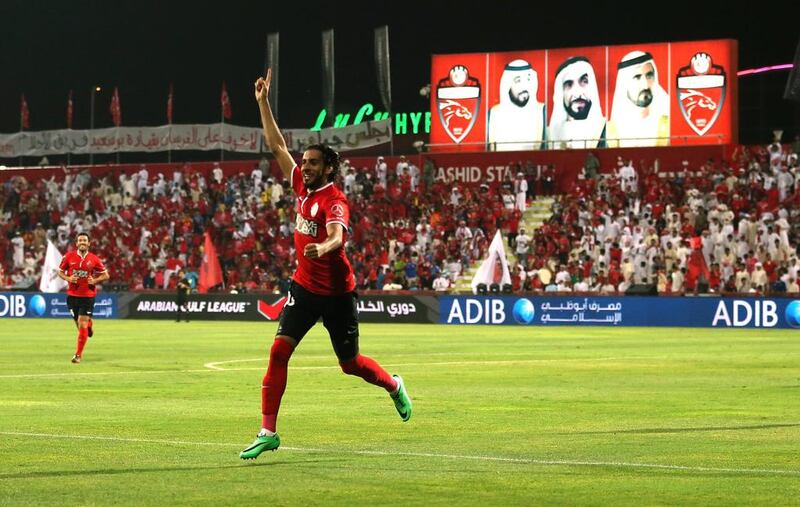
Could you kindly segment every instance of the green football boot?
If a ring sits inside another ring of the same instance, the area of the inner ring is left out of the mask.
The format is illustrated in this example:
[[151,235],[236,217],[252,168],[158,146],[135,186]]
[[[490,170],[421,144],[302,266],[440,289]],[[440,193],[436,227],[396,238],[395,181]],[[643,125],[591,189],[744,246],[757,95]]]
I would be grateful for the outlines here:
[[262,452],[276,450],[280,445],[280,439],[277,433],[271,435],[257,436],[253,443],[242,451],[240,453],[239,457],[245,460],[257,458]]
[[398,385],[398,389],[396,393],[390,395],[390,396],[394,403],[397,411],[403,421],[407,421],[411,418],[412,412],[412,402],[408,394],[402,378],[398,375],[391,375],[396,381]]

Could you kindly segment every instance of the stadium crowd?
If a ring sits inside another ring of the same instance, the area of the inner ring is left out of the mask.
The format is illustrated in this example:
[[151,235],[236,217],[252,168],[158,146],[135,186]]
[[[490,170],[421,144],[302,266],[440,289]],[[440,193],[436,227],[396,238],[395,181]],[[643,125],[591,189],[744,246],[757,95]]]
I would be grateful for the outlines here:
[[[143,164],[135,174],[111,173],[95,178],[87,171],[63,167],[63,177],[29,181],[20,175],[9,179],[0,190],[0,285],[30,284],[39,277],[49,237],[62,253],[71,248],[76,233],[90,232],[93,250],[104,259],[116,285],[134,290],[174,288],[176,270],[185,268],[194,282],[203,256],[204,232],[210,231],[225,275],[225,287],[240,291],[285,291],[296,259],[292,238],[294,198],[287,183],[270,176],[266,159],[245,173],[225,177],[218,164],[206,175],[187,164],[176,167],[172,175],[151,174]],[[373,167],[352,168],[347,160],[342,162],[340,183],[350,199],[352,234],[346,246],[362,289],[447,289],[461,273],[464,265],[484,256],[487,236],[498,228],[513,229],[520,216],[511,179],[491,188],[485,185],[475,189],[455,187],[434,178],[432,166],[421,171],[402,156],[396,167],[389,169],[381,156]],[[487,200],[491,203],[491,213],[485,213]]]
[[571,193],[557,197],[551,218],[531,236],[516,236],[518,259],[512,278],[512,288],[538,291],[624,293],[634,284],[654,285],[659,293],[714,292],[771,293],[798,292],[800,216],[800,172],[798,165],[799,142],[785,150],[776,142],[765,148],[737,149],[729,162],[709,161],[700,167],[657,168],[653,165],[637,170],[631,161],[619,160],[614,171],[596,172],[590,157]]
[[[798,292],[798,228],[800,224],[800,184],[796,145],[786,150],[775,144],[762,148],[737,150],[729,162],[711,161],[700,167],[661,168],[619,160],[617,168],[601,168],[591,154],[570,193],[556,197],[551,218],[537,231],[526,231],[518,226],[528,198],[551,193],[555,170],[521,162],[511,171],[518,176],[488,185],[460,186],[435,178],[432,163],[420,168],[403,158],[392,168],[379,156],[373,167],[353,167],[344,159],[339,182],[351,201],[351,234],[347,246],[360,289],[449,289],[468,264],[483,258],[495,230],[502,230],[517,261],[512,264],[512,290],[623,293],[633,284],[654,284],[662,294],[703,290],[739,292]],[[296,258],[292,240],[294,199],[287,182],[271,176],[266,159],[247,173],[225,176],[218,165],[206,174],[187,165],[176,166],[172,175],[150,174],[145,165],[132,175],[115,172],[93,178],[88,171],[64,167],[62,177],[31,181],[17,175],[0,186],[0,287],[31,283],[40,275],[48,237],[63,252],[72,247],[75,233],[90,232],[93,250],[105,261],[115,285],[133,290],[174,288],[177,269],[185,268],[194,281],[203,256],[204,232],[210,231],[222,265],[227,290],[285,292]],[[529,190],[518,199],[523,179]]]

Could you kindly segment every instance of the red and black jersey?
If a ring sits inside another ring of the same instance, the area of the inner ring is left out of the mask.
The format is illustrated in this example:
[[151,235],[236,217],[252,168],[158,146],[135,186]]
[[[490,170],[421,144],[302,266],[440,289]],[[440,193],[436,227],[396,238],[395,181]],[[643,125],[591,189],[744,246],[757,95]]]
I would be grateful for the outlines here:
[[328,236],[326,227],[330,224],[337,224],[342,226],[344,230],[343,244],[346,239],[349,226],[349,206],[346,196],[331,182],[317,189],[308,191],[303,184],[300,168],[295,165],[291,174],[291,184],[297,196],[296,223],[294,241],[299,265],[293,276],[294,280],[309,292],[322,295],[336,295],[352,292],[355,288],[355,281],[352,268],[345,254],[343,246],[316,259],[309,259],[303,254],[306,244],[324,242]]
[[96,286],[88,284],[88,278],[91,274],[93,278],[106,271],[106,268],[100,259],[90,251],[83,257],[76,251],[72,251],[65,254],[58,269],[67,276],[77,275],[79,280],[75,283],[69,283],[68,286],[67,294],[71,296],[84,297],[96,297]]

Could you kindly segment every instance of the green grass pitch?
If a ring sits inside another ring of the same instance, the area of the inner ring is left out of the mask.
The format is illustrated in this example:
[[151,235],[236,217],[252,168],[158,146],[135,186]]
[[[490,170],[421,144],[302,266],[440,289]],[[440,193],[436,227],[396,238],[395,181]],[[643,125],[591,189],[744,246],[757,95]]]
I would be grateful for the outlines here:
[[361,325],[361,351],[404,378],[414,402],[414,418],[403,424],[384,391],[340,372],[323,326],[316,326],[293,355],[278,428],[284,446],[247,463],[238,459],[238,452],[251,442],[260,425],[260,384],[276,324],[221,322],[98,321],[80,365],[70,364],[76,334],[71,320],[0,320],[0,505],[484,505],[785,505],[800,504],[800,335],[797,331],[571,328],[410,325]]

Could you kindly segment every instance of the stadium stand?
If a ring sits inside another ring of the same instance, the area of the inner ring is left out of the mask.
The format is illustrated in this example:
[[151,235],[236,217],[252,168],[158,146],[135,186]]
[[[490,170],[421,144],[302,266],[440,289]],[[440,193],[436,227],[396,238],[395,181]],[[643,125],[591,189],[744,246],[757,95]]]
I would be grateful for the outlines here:
[[[620,157],[615,168],[601,166],[598,172],[581,170],[570,192],[552,197],[554,178],[544,178],[530,162],[514,169],[530,182],[526,207],[518,207],[513,179],[475,186],[459,186],[421,174],[418,168],[402,159],[395,168],[381,167],[381,156],[374,167],[354,167],[344,160],[339,181],[351,201],[352,235],[347,246],[360,289],[431,289],[434,280],[443,273],[458,290],[468,286],[476,262],[481,260],[496,229],[504,232],[512,268],[512,291],[537,291],[623,293],[645,283],[656,287],[659,293],[698,292],[701,288],[716,292],[798,292],[798,232],[800,195],[797,154],[792,147],[776,145],[738,148],[728,162],[711,160],[699,167],[638,167]],[[296,258],[292,242],[294,201],[286,182],[271,174],[264,160],[250,172],[226,175],[217,166],[207,171],[177,165],[172,175],[152,174],[145,165],[131,175],[110,170],[102,174],[65,167],[58,176],[36,179],[13,175],[0,186],[0,286],[7,288],[31,286],[39,275],[48,236],[63,253],[79,231],[91,232],[95,249],[115,276],[107,290],[173,289],[177,267],[196,271],[202,258],[203,232],[211,231],[225,275],[226,287],[242,291],[283,291]]]

